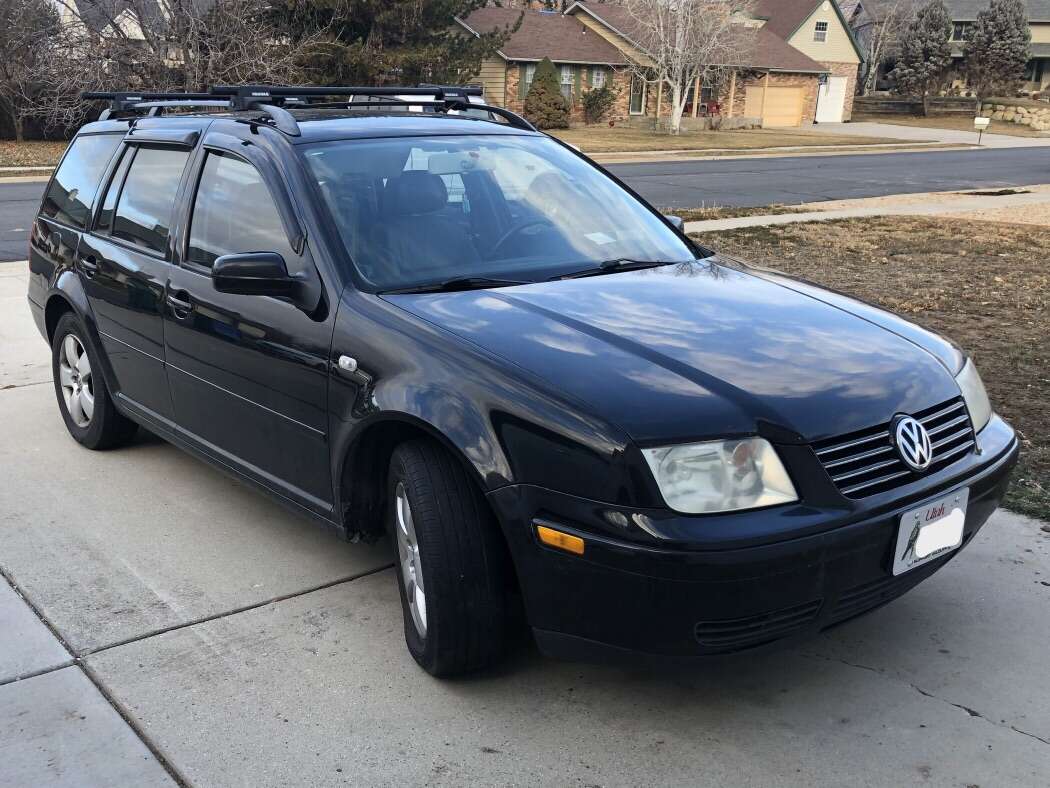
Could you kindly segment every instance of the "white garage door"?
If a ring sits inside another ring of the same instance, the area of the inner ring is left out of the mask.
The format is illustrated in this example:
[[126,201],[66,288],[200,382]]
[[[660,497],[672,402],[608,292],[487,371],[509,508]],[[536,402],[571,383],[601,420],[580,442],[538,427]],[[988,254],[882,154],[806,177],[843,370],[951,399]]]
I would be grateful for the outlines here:
[[843,119],[846,95],[847,77],[830,76],[827,82],[820,87],[816,117],[817,123],[840,123]]

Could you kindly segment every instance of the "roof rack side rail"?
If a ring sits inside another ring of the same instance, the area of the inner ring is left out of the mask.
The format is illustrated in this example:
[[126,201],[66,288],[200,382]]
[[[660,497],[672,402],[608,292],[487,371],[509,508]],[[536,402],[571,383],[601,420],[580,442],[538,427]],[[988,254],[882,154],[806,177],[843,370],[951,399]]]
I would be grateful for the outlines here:
[[213,95],[234,96],[244,101],[262,101],[287,97],[296,97],[307,98],[311,97],[364,95],[373,96],[428,96],[443,100],[448,97],[484,95],[480,86],[418,86],[414,87],[388,86],[278,86],[253,85],[239,86],[221,85],[210,88]]

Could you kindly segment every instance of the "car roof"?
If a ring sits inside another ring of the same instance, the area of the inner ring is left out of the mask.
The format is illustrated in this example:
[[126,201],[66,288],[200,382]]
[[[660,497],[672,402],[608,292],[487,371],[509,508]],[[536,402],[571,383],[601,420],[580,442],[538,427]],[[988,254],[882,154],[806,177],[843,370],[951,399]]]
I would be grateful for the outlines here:
[[[290,113],[299,124],[300,136],[285,138],[293,144],[307,144],[315,142],[349,139],[418,136],[491,135],[543,136],[538,133],[486,119],[468,116],[429,112],[366,110],[289,108]],[[189,113],[152,117],[140,117],[136,119],[135,128],[172,128],[203,129],[213,123],[259,119],[260,113],[256,111]],[[80,129],[79,134],[127,131],[130,119],[111,119],[89,123]]]

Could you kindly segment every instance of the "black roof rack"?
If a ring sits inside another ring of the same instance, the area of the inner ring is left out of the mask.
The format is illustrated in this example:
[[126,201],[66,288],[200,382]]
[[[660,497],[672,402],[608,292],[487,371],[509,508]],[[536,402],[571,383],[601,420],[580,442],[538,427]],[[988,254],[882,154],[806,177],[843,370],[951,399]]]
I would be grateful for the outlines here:
[[[365,96],[368,100],[351,103],[353,107],[401,105],[431,107],[440,112],[474,109],[486,111],[505,120],[514,127],[532,131],[538,130],[524,118],[506,109],[470,101],[470,96],[483,96],[481,86],[421,85],[414,87],[382,86],[283,86],[247,85],[235,86],[222,85],[211,87],[208,93],[145,92],[84,92],[81,97],[86,100],[103,100],[111,102],[109,108],[100,115],[99,120],[105,120],[119,113],[129,112],[139,114],[144,110],[152,117],[167,107],[201,107],[236,111],[255,110],[262,111],[277,129],[291,136],[300,136],[298,123],[286,107],[332,106],[332,103],[312,102],[310,98],[323,98]],[[421,101],[405,99],[413,96],[421,96]]]

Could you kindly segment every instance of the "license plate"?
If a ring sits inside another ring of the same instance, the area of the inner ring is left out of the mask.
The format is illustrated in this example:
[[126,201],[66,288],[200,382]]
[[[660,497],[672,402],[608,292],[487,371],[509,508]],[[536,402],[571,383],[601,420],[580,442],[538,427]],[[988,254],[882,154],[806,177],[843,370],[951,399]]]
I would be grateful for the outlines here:
[[964,487],[901,515],[894,556],[893,574],[898,575],[935,559],[959,547],[962,542],[969,489]]

